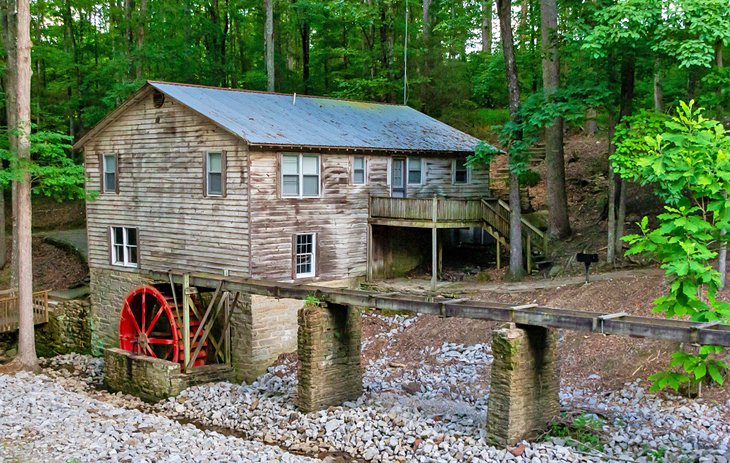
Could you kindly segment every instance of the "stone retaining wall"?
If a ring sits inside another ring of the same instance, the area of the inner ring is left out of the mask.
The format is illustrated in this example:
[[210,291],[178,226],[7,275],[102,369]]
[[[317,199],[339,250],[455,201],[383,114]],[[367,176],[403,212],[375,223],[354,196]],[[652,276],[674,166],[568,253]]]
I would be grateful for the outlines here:
[[39,356],[47,357],[74,352],[88,355],[91,351],[91,339],[92,333],[90,319],[90,302],[86,299],[72,300],[49,301],[49,322],[36,330],[36,349]]
[[299,312],[298,351],[300,364],[298,378],[298,407],[305,412],[316,411],[359,397],[362,392],[362,372],[360,354],[362,336],[359,310],[352,307],[331,304],[327,307],[306,305]]

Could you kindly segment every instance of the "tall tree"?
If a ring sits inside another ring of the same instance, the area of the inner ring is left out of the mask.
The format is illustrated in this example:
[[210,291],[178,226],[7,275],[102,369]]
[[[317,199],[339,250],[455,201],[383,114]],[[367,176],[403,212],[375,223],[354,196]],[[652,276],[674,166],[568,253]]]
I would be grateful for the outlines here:
[[483,0],[481,3],[481,13],[482,17],[481,22],[481,39],[482,51],[488,54],[492,52],[493,36],[493,0]]
[[30,155],[31,114],[30,109],[31,102],[30,95],[32,70],[31,65],[30,16],[30,0],[17,0],[17,30],[16,51],[17,55],[16,110],[18,132],[17,145],[17,160],[15,167],[18,171],[17,188],[18,270],[19,341],[17,355],[15,361],[18,368],[26,370],[38,370],[38,365],[35,347],[33,309],[31,219],[31,183],[29,167]]
[[[6,108],[6,118],[8,130],[9,151],[13,152],[17,149],[16,124],[16,82],[17,78],[16,49],[17,23],[15,13],[15,0],[0,0],[2,8],[1,15],[4,45],[6,52],[6,62],[3,86],[5,90]],[[6,265],[6,234],[4,190],[0,190],[0,198],[2,221],[2,228],[0,228],[0,269]],[[13,268],[11,273],[14,278],[16,274]],[[11,257],[11,265],[15,264]],[[12,206],[14,211],[14,203]],[[11,281],[11,285],[15,282]]]
[[136,76],[137,79],[142,79],[144,72],[144,51],[145,31],[147,19],[148,4],[148,0],[140,0],[140,5],[139,18],[137,26],[137,37]]
[[267,90],[272,92],[275,91],[275,72],[274,49],[274,15],[273,6],[274,0],[264,0],[265,16],[265,26],[264,31],[265,43],[267,83]]
[[[520,127],[520,93],[517,66],[515,59],[514,43],[511,19],[511,0],[497,0],[497,10],[500,26],[500,31],[508,88],[510,121],[516,127]],[[511,210],[510,219],[510,253],[509,276],[510,280],[520,280],[524,274],[523,260],[520,191],[519,177],[514,166],[515,160],[514,145],[511,141],[508,146],[510,167],[509,182],[509,205]],[[512,136],[512,141],[519,141],[522,137],[521,129],[517,128]]]
[[[564,122],[562,117],[556,117],[545,129],[546,167],[547,201],[549,211],[548,222],[548,232],[551,237],[561,239],[571,235],[569,219],[565,179],[564,154],[563,144]],[[560,87],[560,60],[558,52],[558,44],[557,4],[556,0],[541,0],[541,26],[543,87],[545,99],[549,100]]]

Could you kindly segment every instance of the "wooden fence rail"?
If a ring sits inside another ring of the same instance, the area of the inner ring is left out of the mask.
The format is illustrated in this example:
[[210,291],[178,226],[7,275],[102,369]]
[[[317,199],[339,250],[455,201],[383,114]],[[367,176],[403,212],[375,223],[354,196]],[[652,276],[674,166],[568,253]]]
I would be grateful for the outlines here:
[[[19,326],[19,316],[17,291],[13,290],[0,291],[0,332],[11,332],[17,330]],[[34,324],[48,323],[48,290],[33,292],[33,312]]]

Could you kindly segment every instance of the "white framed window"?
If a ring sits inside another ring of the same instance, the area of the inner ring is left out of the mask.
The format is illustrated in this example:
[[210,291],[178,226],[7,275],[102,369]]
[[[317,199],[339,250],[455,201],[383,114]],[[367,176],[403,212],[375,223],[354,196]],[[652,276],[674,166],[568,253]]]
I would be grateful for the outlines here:
[[225,192],[225,155],[221,152],[207,152],[205,160],[205,192],[206,196],[224,196]]
[[466,166],[466,159],[454,159],[452,162],[452,184],[467,184],[471,182],[471,169]]
[[366,160],[364,156],[354,156],[352,160],[352,183],[356,185],[362,185],[367,183]]
[[408,166],[407,173],[407,183],[412,185],[413,184],[423,184],[423,159],[419,157],[408,157],[407,162]]
[[118,158],[116,154],[104,154],[102,157],[102,193],[114,193],[118,192]]
[[295,234],[293,254],[294,274],[295,278],[299,278],[314,277],[316,273],[316,233]]
[[296,197],[303,198],[320,196],[320,157],[316,154],[283,154],[281,166],[282,177],[281,190],[282,197]]
[[138,267],[138,232],[137,228],[125,227],[110,227],[111,257],[111,264],[126,267]]

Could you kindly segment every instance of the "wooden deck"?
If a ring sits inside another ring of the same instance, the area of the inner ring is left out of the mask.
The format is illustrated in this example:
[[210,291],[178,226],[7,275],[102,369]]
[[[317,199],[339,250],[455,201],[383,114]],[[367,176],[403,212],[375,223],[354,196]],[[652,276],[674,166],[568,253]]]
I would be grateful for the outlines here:
[[[17,294],[15,290],[5,290],[0,292],[0,333],[5,332],[12,332],[18,330],[19,324],[19,318]],[[33,301],[34,323],[36,325],[48,322],[48,290],[33,292]]]
[[484,213],[482,199],[455,199],[435,197],[431,199],[376,197],[370,197],[370,223],[374,225],[426,228],[453,228],[480,227],[483,220]]
[[[441,228],[482,228],[496,240],[497,267],[500,267],[501,246],[509,247],[511,209],[505,202],[499,199],[491,198],[458,199],[433,196],[431,199],[379,197],[372,196],[369,203],[369,225],[423,228],[434,229],[434,254],[436,235],[435,230]],[[527,268],[531,270],[534,251],[543,256],[548,256],[548,239],[546,234],[522,217],[522,242]]]

